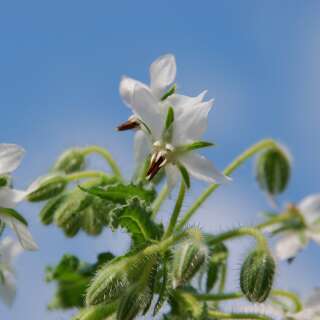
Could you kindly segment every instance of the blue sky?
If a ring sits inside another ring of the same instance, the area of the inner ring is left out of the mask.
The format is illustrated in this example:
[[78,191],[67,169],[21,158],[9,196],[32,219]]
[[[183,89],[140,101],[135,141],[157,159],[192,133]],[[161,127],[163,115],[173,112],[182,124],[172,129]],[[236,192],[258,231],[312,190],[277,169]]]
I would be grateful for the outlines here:
[[[22,188],[26,186],[36,177],[45,173],[59,153],[69,146],[97,144],[107,147],[112,151],[128,177],[132,169],[132,137],[130,133],[118,134],[113,128],[129,116],[129,110],[122,103],[118,93],[118,86],[121,75],[126,74],[148,82],[148,65],[159,55],[170,52],[176,55],[178,66],[178,87],[182,92],[192,95],[208,88],[208,97],[215,97],[215,106],[211,112],[206,139],[216,142],[217,147],[206,153],[221,169],[243,149],[262,138],[274,137],[289,147],[294,157],[294,172],[290,186],[281,201],[296,201],[310,193],[319,192],[320,170],[319,126],[320,110],[320,37],[320,2],[315,0],[251,1],[144,1],[24,1],[0,2],[0,28],[1,32],[0,79],[1,142],[18,143],[26,148],[27,154],[22,165],[15,174],[16,185]],[[100,239],[90,239],[83,235],[66,241],[60,231],[40,224],[37,216],[40,206],[23,204],[19,208],[30,221],[30,227],[41,248],[38,253],[23,253],[17,264],[19,287],[16,302],[11,310],[0,304],[1,317],[9,320],[32,319],[68,319],[68,315],[57,313],[47,313],[45,306],[52,294],[53,287],[43,283],[43,270],[46,264],[57,262],[64,252],[75,253],[85,259],[92,260],[97,252],[108,249],[118,253],[127,246],[123,235],[106,232]],[[237,172],[231,185],[222,188],[203,208],[196,220],[209,231],[218,231],[244,223],[255,223],[257,212],[267,208],[267,202],[254,183],[252,161]],[[291,266],[279,265],[278,284],[305,294],[317,283],[320,249],[312,244]],[[187,201],[188,205],[205,185],[196,183]],[[235,265],[229,285],[237,279],[239,257],[234,257]],[[103,162],[92,160],[93,164],[103,168]],[[162,217],[166,219],[168,210],[163,210]],[[243,242],[245,250],[250,245]]]

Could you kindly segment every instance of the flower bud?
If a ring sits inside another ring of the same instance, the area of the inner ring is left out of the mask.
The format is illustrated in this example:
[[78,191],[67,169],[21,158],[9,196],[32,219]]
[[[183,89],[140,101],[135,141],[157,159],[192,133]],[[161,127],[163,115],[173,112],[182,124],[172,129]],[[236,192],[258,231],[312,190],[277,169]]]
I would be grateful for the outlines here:
[[87,291],[86,296],[86,305],[96,305],[102,303],[102,302],[109,303],[113,300],[121,296],[129,284],[128,276],[128,272],[131,266],[132,262],[132,258],[128,257],[121,257],[115,259],[108,263],[102,268],[98,271]]
[[64,190],[66,186],[68,181],[67,180],[64,176],[60,175],[49,175],[35,182],[35,184],[32,188],[33,190],[32,192],[28,194],[27,199],[32,202],[42,201],[47,200],[54,197],[58,195]]
[[243,264],[241,269],[240,278],[240,284],[241,290],[248,300],[252,302],[256,302],[260,303],[265,301],[269,295],[272,288],[275,271],[275,262],[273,258],[268,251],[258,249],[253,251],[248,255]]
[[78,232],[81,226],[81,211],[88,207],[91,202],[91,196],[79,189],[75,189],[75,190],[67,194],[64,200],[58,208],[54,216],[54,221],[57,226],[62,228],[67,236],[72,237]]
[[39,215],[40,217],[41,222],[45,225],[48,225],[52,223],[53,222],[53,218],[55,213],[66,197],[66,193],[61,195],[48,201],[44,207],[42,209]]
[[53,170],[56,171],[61,171],[67,174],[73,173],[74,172],[79,171],[84,168],[85,164],[85,157],[82,152],[81,149],[77,148],[73,148],[64,152],[58,159],[54,165]]
[[117,320],[131,320],[135,318],[141,310],[145,300],[144,293],[144,292],[140,290],[144,288],[139,288],[136,286],[132,286],[121,298],[117,313]]
[[256,175],[258,183],[261,189],[265,191],[271,195],[277,195],[283,192],[286,188],[288,184],[290,177],[291,172],[290,161],[287,154],[282,150],[278,148],[269,149],[259,156],[257,163],[256,170]]
[[177,249],[174,255],[173,262],[173,287],[178,287],[186,283],[197,273],[200,268],[205,262],[208,255],[208,250],[206,246],[202,242],[197,240],[189,239],[181,244]]

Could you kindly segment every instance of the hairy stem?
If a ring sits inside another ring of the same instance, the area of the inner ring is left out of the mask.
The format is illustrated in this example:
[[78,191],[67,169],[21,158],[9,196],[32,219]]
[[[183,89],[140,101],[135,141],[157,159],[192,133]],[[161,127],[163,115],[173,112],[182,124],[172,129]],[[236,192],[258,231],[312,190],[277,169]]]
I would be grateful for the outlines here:
[[181,180],[180,188],[179,192],[174,209],[172,214],[170,220],[168,228],[165,233],[163,237],[165,239],[169,237],[172,233],[176,224],[185,196],[185,190],[186,192],[185,184],[183,180]]
[[94,153],[96,153],[102,156],[107,162],[111,168],[115,176],[116,176],[121,179],[122,179],[122,175],[120,169],[115,161],[112,156],[110,152],[103,148],[95,145],[94,145],[82,149],[83,155],[87,156],[88,155]]
[[268,250],[268,243],[262,232],[257,229],[253,228],[245,227],[241,227],[243,228],[235,229],[222,233],[219,234],[212,239],[210,241],[211,246],[212,245],[220,243],[224,241],[239,237],[247,236],[251,236],[254,237],[257,242],[257,246],[261,249],[265,249]]
[[70,182],[75,181],[77,180],[91,178],[110,178],[104,172],[98,171],[81,171],[71,174],[67,175],[66,177],[69,183]]
[[287,213],[281,214],[266,221],[257,225],[256,228],[261,229],[263,229],[269,226],[279,223],[284,222],[291,218],[292,218],[292,214],[289,212],[285,212]]
[[243,298],[243,294],[240,292],[233,292],[231,293],[212,294],[199,294],[195,295],[198,300],[203,301],[217,301],[230,300]]
[[[251,157],[257,153],[265,149],[272,147],[278,147],[275,141],[271,139],[263,140],[252,146],[240,155],[225,169],[223,173],[228,176],[244,162]],[[189,209],[185,214],[185,215],[177,226],[177,229],[180,230],[184,227],[196,211],[205,201],[220,185],[216,184],[212,184],[204,191]]]
[[302,310],[303,306],[301,301],[300,300],[300,299],[295,293],[283,290],[277,289],[271,291],[272,295],[284,297],[288,299],[293,303],[294,307],[294,312],[298,312]]
[[259,315],[254,313],[226,313],[218,311],[209,310],[208,313],[209,317],[211,317],[215,319],[249,319],[268,320],[272,320],[271,318],[263,315]]
[[155,218],[158,212],[159,211],[162,204],[168,196],[169,194],[169,190],[167,186],[167,184],[165,184],[155,200],[152,206],[152,218]]

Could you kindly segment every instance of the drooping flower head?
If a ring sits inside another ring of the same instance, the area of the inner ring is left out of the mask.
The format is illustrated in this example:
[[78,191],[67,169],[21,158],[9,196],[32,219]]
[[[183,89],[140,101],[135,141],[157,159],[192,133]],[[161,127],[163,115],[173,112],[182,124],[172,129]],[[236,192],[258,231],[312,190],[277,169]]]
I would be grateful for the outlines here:
[[19,166],[25,152],[23,148],[14,144],[0,144],[0,177],[4,177],[4,182],[0,187],[0,220],[13,229],[13,230],[17,235],[22,246],[27,250],[37,250],[37,246],[32,237],[26,225],[26,221],[21,217],[17,216],[18,215],[9,209],[15,208],[18,203],[25,199],[30,190],[24,191],[16,190],[10,187],[10,185],[5,181],[9,181],[10,174]]
[[120,92],[125,102],[133,111],[133,115],[125,125],[120,126],[120,130],[130,126],[138,129],[135,139],[135,149],[136,157],[140,162],[149,153],[151,157],[149,169],[146,176],[151,180],[163,166],[167,175],[169,188],[175,185],[179,177],[179,170],[187,183],[189,174],[198,179],[213,183],[223,183],[229,179],[215,169],[211,162],[194,151],[213,144],[200,140],[207,127],[208,114],[213,104],[213,100],[203,101],[206,91],[195,97],[186,96],[175,93],[175,87],[172,87],[176,71],[175,58],[171,55],[166,55],[157,59],[150,67],[150,73],[151,83],[150,87],[136,80],[128,78],[123,78],[120,84]]

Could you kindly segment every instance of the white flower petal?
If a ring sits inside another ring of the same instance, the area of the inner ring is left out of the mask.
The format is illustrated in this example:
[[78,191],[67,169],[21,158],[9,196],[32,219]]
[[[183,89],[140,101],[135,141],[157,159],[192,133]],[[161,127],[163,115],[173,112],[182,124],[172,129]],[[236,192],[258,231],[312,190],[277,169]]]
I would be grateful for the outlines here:
[[189,108],[183,108],[175,109],[175,118],[173,134],[172,143],[176,146],[187,143],[188,141],[192,141],[199,140],[207,129],[208,114],[213,104],[213,99],[208,101],[199,103]]
[[163,116],[161,116],[159,107],[158,103],[152,95],[150,91],[146,88],[137,83],[136,83],[134,88],[134,92],[132,102],[132,107],[134,111],[139,117],[148,127],[151,130],[153,138],[157,140],[161,137],[162,132],[163,128]]
[[195,105],[201,103],[204,98],[207,92],[207,90],[202,91],[199,95],[194,97],[178,94],[174,94],[168,97],[165,101],[170,105],[172,105],[175,110],[177,109],[178,110],[181,108],[190,108],[195,106]]
[[304,198],[298,205],[298,207],[306,219],[308,224],[312,225],[316,220],[320,219],[320,194],[314,194]]
[[146,158],[150,153],[151,149],[150,140],[146,133],[142,130],[138,130],[135,134],[134,139],[134,150],[135,160],[138,165],[140,165],[144,162]]
[[22,252],[23,250],[20,244],[16,241],[9,237],[5,237],[0,243],[0,263],[3,263],[8,266],[11,266],[12,260]]
[[146,88],[148,88],[146,85],[139,81],[128,77],[127,76],[123,76],[120,82],[119,89],[120,94],[123,100],[127,106],[131,107],[133,98],[134,90],[135,85],[137,84]]
[[166,89],[174,82],[176,75],[176,63],[174,55],[170,54],[167,54],[160,57],[151,64],[150,69],[150,86],[153,93],[159,100],[165,92]]
[[308,242],[306,238],[299,234],[293,233],[288,233],[280,239],[277,243],[275,248],[276,252],[276,256],[281,260],[286,260],[295,257],[298,253],[301,250],[306,246]]
[[38,246],[37,245],[33,239],[31,234],[26,225],[16,219],[13,218],[6,215],[1,215],[1,211],[0,213],[0,219],[8,225],[16,234],[22,247],[26,250],[33,251],[38,250]]
[[191,175],[198,179],[211,183],[216,183],[220,184],[225,183],[231,180],[229,177],[227,177],[217,170],[210,161],[203,156],[193,152],[189,152],[179,158],[180,162],[185,166],[190,175]]
[[13,302],[16,295],[16,281],[14,273],[13,273],[8,270],[3,270],[4,283],[3,284],[0,280],[0,297],[7,306],[11,306]]
[[177,184],[179,180],[179,175],[180,175],[179,171],[176,166],[169,164],[168,163],[165,167],[165,171],[167,179],[167,185],[169,190],[171,191]]
[[19,165],[22,159],[25,152],[23,148],[20,146],[13,144],[0,144],[0,174],[3,174],[10,173],[16,169]]
[[19,202],[23,201],[27,194],[27,192],[18,190],[12,189],[8,187],[4,187],[0,188],[0,207],[9,208],[14,208]]

